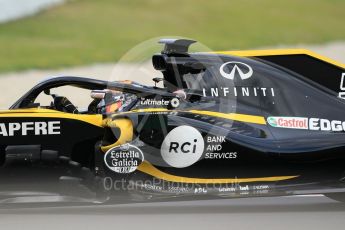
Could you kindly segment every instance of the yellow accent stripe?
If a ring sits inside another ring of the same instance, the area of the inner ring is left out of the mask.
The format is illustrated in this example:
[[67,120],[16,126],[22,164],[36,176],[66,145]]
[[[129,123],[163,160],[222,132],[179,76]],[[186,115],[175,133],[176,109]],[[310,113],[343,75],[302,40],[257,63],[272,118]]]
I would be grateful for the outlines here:
[[342,68],[345,68],[345,64],[343,64],[330,58],[324,56],[309,50],[305,49],[276,49],[274,50],[258,50],[238,51],[222,51],[214,52],[212,53],[219,54],[228,55],[232,55],[244,57],[262,56],[283,55],[293,55],[304,54],[318,59],[334,65],[338,66]]
[[[202,115],[204,115],[216,117],[238,121],[251,123],[263,125],[266,125],[266,121],[264,117],[260,116],[232,113],[224,113],[211,111],[201,110],[191,110],[187,111],[177,110],[170,110],[163,108],[148,108],[144,109],[133,110],[130,112],[163,112],[172,111],[190,113]],[[121,114],[125,114],[126,112],[125,113],[121,113]]]
[[146,161],[144,161],[138,168],[138,170],[154,177],[160,179],[167,181],[179,183],[204,184],[219,184],[238,183],[261,182],[274,182],[296,178],[299,176],[280,176],[270,177],[248,178],[239,178],[217,179],[213,179],[193,178],[176,176],[165,173],[159,170],[152,165]]
[[1,109],[0,114],[7,113],[5,114],[14,113],[43,113],[41,112],[48,113],[62,113],[59,111],[54,110],[50,109],[32,108],[27,108],[25,109],[16,109],[6,110],[2,110]]
[[131,121],[131,120],[123,118],[114,120],[108,119],[106,119],[104,123],[104,126],[112,128],[119,128],[120,130],[120,135],[115,143],[105,146],[101,146],[101,150],[104,152],[108,152],[107,151],[112,148],[126,143],[132,141],[133,137],[133,125]]
[[173,110],[169,110],[165,108],[145,108],[141,109],[131,110],[131,112],[160,112],[167,111],[171,111]]
[[4,111],[0,113],[0,118],[24,117],[31,118],[33,117],[38,118],[53,118],[70,119],[77,120],[91,124],[97,126],[102,127],[103,122],[103,118],[102,115],[95,115],[77,114],[73,114],[56,111],[52,110],[42,109],[34,109],[36,110],[29,109],[27,110],[22,109],[18,110],[12,110]]
[[186,111],[187,112],[191,112],[191,113],[204,115],[211,116],[228,119],[238,121],[252,123],[264,125],[266,125],[266,121],[264,117],[260,116],[250,115],[241,114],[233,113],[224,113],[209,111],[194,110]]

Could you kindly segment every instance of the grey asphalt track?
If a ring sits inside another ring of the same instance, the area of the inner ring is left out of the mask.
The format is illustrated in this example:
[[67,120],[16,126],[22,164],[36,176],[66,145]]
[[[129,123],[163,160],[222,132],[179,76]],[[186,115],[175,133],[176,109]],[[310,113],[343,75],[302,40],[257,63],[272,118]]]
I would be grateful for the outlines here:
[[0,210],[0,217],[1,229],[26,229],[72,229],[76,230],[83,229],[160,229],[164,230],[173,229],[254,229],[258,230],[265,229],[286,229],[290,230],[299,229],[344,229],[345,223],[345,204],[337,202],[320,195],[307,196],[278,197],[270,198],[248,198],[238,199],[172,202],[123,205],[57,208],[46,208],[4,209]]

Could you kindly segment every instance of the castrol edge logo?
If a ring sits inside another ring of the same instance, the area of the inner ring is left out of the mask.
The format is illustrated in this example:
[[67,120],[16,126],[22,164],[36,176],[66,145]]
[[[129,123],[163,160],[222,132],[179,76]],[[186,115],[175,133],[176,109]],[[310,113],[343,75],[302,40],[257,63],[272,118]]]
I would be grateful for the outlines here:
[[304,130],[329,131],[345,131],[345,121],[336,120],[332,120],[317,118],[294,117],[293,117],[268,117],[267,120],[268,124],[272,126],[273,127],[281,128],[300,129]]
[[271,126],[276,127],[283,128],[302,129],[308,129],[308,118],[298,117],[269,117],[268,116],[267,121]]

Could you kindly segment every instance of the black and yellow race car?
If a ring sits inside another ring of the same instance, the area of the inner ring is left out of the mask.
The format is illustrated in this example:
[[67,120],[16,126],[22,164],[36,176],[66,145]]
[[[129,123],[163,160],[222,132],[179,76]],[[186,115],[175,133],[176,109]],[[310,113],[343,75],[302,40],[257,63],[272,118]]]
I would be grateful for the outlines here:
[[[153,67],[163,74],[163,78],[153,78],[155,84],[161,82],[163,87],[147,86],[131,81],[112,82],[78,77],[59,77],[45,80],[31,89],[7,110],[0,112],[0,202],[4,203],[72,201],[77,202],[121,202],[133,200],[172,199],[183,197],[194,200],[198,197],[239,197],[292,195],[321,193],[340,200],[345,189],[344,179],[345,163],[345,65],[326,58],[307,50],[270,50],[200,53],[189,53],[188,48],[195,41],[180,39],[163,39],[164,50],[152,57]],[[65,96],[52,93],[55,88],[69,86],[88,90],[91,96],[88,107],[84,110],[75,105]],[[52,98],[46,105],[37,101],[41,94]]]

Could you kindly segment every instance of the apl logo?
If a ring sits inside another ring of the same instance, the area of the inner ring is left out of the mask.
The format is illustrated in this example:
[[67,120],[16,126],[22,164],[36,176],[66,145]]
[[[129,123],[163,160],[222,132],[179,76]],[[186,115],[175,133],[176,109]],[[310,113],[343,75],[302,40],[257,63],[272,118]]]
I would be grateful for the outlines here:
[[[250,78],[253,74],[253,70],[250,66],[246,64],[241,62],[231,61],[232,62],[227,62],[221,65],[220,70],[220,74],[225,78],[233,80],[236,77],[234,76],[239,76],[242,80]],[[229,71],[229,73],[226,72],[225,69]]]

